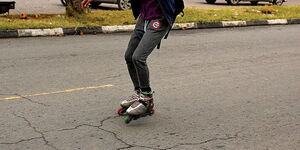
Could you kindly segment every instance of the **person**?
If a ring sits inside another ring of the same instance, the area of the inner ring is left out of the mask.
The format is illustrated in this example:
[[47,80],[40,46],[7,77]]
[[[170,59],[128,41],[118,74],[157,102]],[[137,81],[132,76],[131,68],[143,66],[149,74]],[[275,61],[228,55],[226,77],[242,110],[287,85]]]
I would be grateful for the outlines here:
[[[176,12],[175,3],[176,0],[131,0],[132,11],[134,17],[137,21],[135,28],[131,35],[125,55],[125,59],[127,66],[128,71],[134,87],[134,94],[123,100],[122,99],[121,105],[128,114],[134,115],[138,115],[144,113],[151,107],[153,107],[153,92],[150,86],[149,73],[149,69],[147,64],[147,60],[148,56],[152,53],[156,46],[160,45],[162,38],[168,34],[177,16]],[[82,4],[82,8],[86,8],[92,0],[83,0]]]
[[147,64],[147,60],[148,56],[152,53],[156,46],[160,45],[162,39],[170,30],[174,22],[176,17],[175,12],[175,0],[131,0],[131,3],[133,15],[137,21],[135,28],[131,35],[125,55],[125,59],[127,66],[128,71],[134,87],[134,94],[125,99],[121,102],[121,106],[127,108],[127,113],[131,115],[138,115],[144,113],[148,110],[153,108],[153,92],[150,85],[149,74],[149,69]]

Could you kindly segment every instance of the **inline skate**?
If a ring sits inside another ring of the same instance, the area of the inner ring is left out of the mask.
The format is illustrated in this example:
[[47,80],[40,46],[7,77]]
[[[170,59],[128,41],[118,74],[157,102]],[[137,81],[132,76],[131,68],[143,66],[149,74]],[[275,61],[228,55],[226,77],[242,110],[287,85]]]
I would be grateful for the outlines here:
[[139,100],[140,96],[140,91],[135,91],[135,93],[127,98],[123,99],[120,104],[121,107],[120,108],[119,107],[117,111],[118,115],[122,116],[127,114],[126,113],[126,112],[129,107],[135,102]]
[[132,120],[136,120],[142,117],[150,116],[154,114],[155,110],[154,109],[154,105],[152,95],[152,93],[150,97],[141,94],[138,100],[133,103],[128,109],[127,107],[126,114],[127,115],[124,119],[125,123],[127,124],[131,122]]

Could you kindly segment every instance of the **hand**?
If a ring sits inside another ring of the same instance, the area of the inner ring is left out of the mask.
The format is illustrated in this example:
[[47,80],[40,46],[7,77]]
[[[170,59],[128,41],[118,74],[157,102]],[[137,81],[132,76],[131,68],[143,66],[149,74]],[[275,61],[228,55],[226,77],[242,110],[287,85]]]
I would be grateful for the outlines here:
[[87,8],[89,4],[92,0],[83,0],[81,4],[81,9],[86,9]]

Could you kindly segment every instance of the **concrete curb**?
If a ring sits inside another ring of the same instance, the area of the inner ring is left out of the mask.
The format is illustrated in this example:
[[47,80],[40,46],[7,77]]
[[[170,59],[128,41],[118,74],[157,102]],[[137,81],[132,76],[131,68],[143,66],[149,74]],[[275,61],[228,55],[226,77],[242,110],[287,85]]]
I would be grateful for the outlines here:
[[[128,32],[133,31],[135,26],[136,25],[125,25],[123,26],[106,26],[84,27],[77,27],[65,28],[43,29],[30,29],[8,30],[0,30],[0,38],[12,38],[25,37],[48,36],[54,36],[73,35],[90,34],[105,33]],[[264,20],[242,21],[223,21],[219,22],[197,23],[175,23],[172,28],[174,30],[198,29],[215,28],[239,27],[252,26],[275,25],[300,24],[300,19],[274,19],[272,20]]]

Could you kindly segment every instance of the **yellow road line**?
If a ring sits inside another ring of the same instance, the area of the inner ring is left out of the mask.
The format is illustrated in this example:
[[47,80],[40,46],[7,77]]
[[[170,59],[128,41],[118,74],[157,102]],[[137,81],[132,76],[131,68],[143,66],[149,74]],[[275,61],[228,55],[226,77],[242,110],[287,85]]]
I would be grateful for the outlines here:
[[2,100],[11,100],[20,99],[24,97],[42,96],[47,95],[55,94],[66,93],[70,93],[80,91],[92,89],[95,89],[108,87],[112,87],[114,85],[110,85],[110,84],[108,85],[94,86],[79,88],[73,89],[69,89],[60,91],[50,92],[40,93],[36,94],[24,95],[12,97],[0,98],[0,102]]

